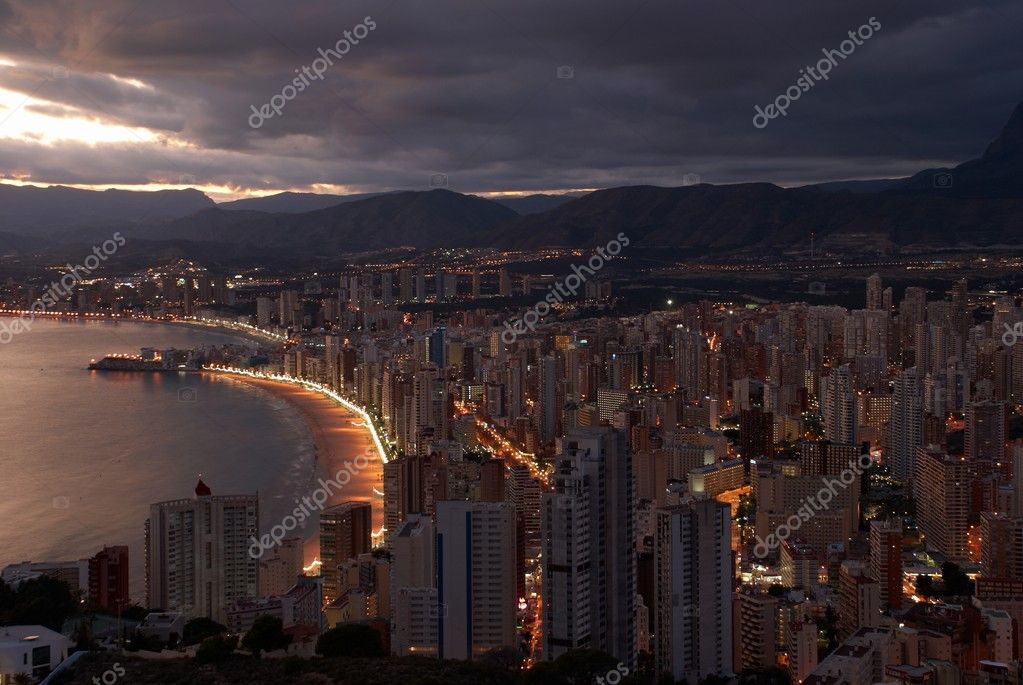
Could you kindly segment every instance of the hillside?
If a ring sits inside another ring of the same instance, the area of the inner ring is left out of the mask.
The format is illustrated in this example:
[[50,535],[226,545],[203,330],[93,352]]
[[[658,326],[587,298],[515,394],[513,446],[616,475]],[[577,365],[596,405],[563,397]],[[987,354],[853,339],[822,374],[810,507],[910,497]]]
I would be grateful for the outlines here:
[[212,209],[159,226],[139,227],[127,235],[154,239],[205,240],[243,244],[261,248],[277,248],[290,254],[322,254],[359,251],[404,245],[426,248],[486,244],[489,229],[518,216],[513,210],[485,199],[443,190],[424,192],[405,192],[388,194],[300,214],[280,214]]
[[207,196],[196,190],[171,190],[150,192],[117,190],[95,191],[59,186],[41,187],[0,184],[0,231],[30,236],[47,236],[65,233],[71,229],[125,222],[130,223],[157,222],[186,216],[215,205]]

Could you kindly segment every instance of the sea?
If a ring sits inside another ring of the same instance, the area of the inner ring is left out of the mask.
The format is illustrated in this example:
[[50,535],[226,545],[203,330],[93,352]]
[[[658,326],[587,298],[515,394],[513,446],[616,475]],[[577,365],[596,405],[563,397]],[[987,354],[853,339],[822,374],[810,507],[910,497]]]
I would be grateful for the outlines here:
[[293,509],[295,500],[308,493],[318,477],[330,476],[318,462],[313,438],[303,415],[289,403],[265,390],[234,379],[204,375],[88,371],[88,362],[112,353],[136,353],[145,346],[160,349],[247,342],[236,334],[172,324],[38,320],[0,347],[0,567],[24,561],[67,561],[90,557],[105,545],[129,545],[132,599],[144,603],[144,525],[151,503],[191,497],[200,476],[216,495],[259,493],[261,522],[264,531]]

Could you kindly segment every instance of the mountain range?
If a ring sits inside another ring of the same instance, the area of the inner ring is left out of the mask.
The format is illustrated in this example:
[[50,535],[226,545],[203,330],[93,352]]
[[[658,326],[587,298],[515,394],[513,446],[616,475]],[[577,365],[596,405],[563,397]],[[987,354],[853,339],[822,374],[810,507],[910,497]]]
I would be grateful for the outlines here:
[[216,204],[198,190],[142,192],[0,185],[0,249],[7,251],[39,250],[40,238],[52,245],[83,242],[108,237],[114,229],[157,250],[161,241],[178,241],[176,249],[187,251],[203,244],[233,245],[235,254],[267,252],[287,258],[312,258],[398,246],[428,249],[442,247],[493,247],[513,249],[558,245],[594,249],[623,232],[638,246],[688,248],[698,253],[776,253],[808,246],[812,235],[818,247],[839,252],[887,252],[900,249],[1011,245],[1023,244],[1023,103],[980,157],[948,169],[927,169],[904,179],[834,182],[788,189],[767,183],[670,187],[642,186],[616,187],[584,194],[542,195],[488,199],[441,189],[348,195],[289,193]]

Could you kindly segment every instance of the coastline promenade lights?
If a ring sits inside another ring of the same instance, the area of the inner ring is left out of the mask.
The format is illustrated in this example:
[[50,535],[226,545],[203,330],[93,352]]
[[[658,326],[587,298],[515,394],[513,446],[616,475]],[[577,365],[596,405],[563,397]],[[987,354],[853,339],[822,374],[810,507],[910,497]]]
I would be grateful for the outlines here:
[[226,328],[230,330],[240,330],[254,334],[263,336],[276,341],[287,341],[289,337],[253,325],[235,321],[223,320],[215,320],[202,319],[195,317],[179,317],[170,321],[179,322],[193,323],[213,328]]
[[370,415],[365,409],[343,397],[328,387],[318,383],[283,374],[270,374],[233,367],[214,365],[205,365],[202,370],[218,372],[280,382],[304,387],[327,397],[360,416],[365,422],[382,462],[386,464],[389,460],[389,453],[384,444]]

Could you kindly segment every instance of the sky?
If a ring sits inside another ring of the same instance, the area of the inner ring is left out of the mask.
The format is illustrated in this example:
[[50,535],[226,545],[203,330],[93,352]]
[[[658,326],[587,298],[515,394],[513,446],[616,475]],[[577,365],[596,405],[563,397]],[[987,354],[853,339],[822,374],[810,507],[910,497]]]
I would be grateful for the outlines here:
[[[903,0],[839,2],[824,0],[351,0],[322,2],[266,0],[0,0],[0,182],[145,189],[197,187],[218,200],[290,190],[341,193],[438,187],[481,194],[551,192],[640,184],[767,182],[789,185],[840,179],[896,177],[977,157],[1023,98],[1023,6],[1018,0]],[[881,27],[837,59],[826,79],[811,79],[783,115],[754,126],[755,107],[766,108],[824,57],[871,21]]]

